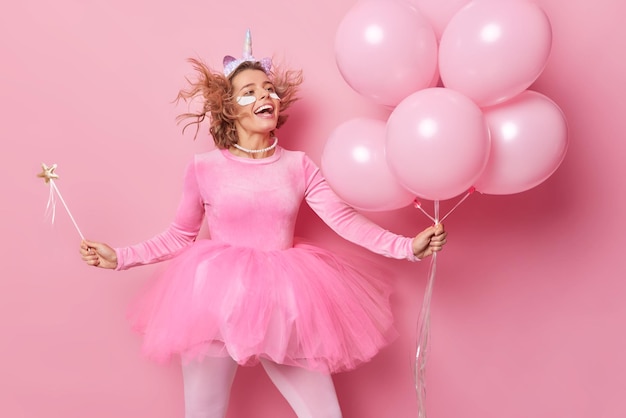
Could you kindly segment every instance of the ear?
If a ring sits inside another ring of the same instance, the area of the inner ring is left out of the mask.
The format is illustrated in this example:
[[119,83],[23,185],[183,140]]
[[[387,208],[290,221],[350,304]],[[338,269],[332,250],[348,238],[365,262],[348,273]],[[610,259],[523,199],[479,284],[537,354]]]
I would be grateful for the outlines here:
[[223,66],[225,67],[232,62],[236,60],[236,58],[232,56],[228,55],[223,58]]

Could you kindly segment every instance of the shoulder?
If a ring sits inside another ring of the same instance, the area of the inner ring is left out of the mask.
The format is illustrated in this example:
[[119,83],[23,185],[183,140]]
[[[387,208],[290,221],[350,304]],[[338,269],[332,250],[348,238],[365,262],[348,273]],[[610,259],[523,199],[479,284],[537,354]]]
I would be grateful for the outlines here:
[[203,153],[195,154],[188,164],[187,172],[192,172],[197,177],[202,177],[213,174],[216,170],[219,171],[225,160],[220,149],[216,149]]
[[222,149],[213,149],[213,150],[197,154],[195,154],[193,159],[193,163],[198,164],[202,164],[211,163],[223,160]]
[[215,149],[203,153],[195,154],[191,164],[195,166],[196,170],[201,169],[207,169],[210,167],[217,167],[226,162],[226,158],[224,157],[222,149]]
[[306,154],[302,151],[295,150],[291,150],[284,148],[281,147],[281,154],[282,152],[281,158],[292,159],[302,159]]
[[303,176],[304,180],[307,185],[317,176],[321,173],[321,171],[317,164],[303,151],[291,151],[282,149],[283,155],[281,159],[288,161],[288,165],[293,171],[298,173]]
[[298,163],[304,166],[313,165],[317,165],[313,161],[305,152],[296,150],[289,150],[282,148],[281,150],[282,154],[281,158],[289,161]]

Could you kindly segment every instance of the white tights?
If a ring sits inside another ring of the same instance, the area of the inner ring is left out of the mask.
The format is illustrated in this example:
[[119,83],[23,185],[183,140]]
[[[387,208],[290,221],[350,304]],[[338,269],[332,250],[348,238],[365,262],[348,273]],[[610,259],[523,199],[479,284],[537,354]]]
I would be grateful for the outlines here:
[[[200,362],[183,363],[185,418],[224,418],[226,414],[231,387],[238,364],[230,358],[207,357]],[[331,376],[296,367],[281,365],[268,361],[262,360],[262,364],[270,379],[285,398],[299,418],[341,418],[341,413]]]

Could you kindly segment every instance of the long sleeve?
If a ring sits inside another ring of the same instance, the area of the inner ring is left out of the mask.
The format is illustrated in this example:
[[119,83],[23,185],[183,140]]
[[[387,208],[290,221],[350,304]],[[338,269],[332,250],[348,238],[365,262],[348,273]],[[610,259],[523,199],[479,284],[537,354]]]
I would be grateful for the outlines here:
[[117,270],[122,270],[139,265],[151,264],[171,258],[179,251],[194,242],[200,230],[204,214],[204,208],[197,181],[194,162],[187,166],[184,177],[182,197],[173,221],[165,231],[147,240],[135,245],[115,249],[118,261]]
[[305,200],[315,213],[332,229],[340,236],[371,251],[388,257],[413,261],[420,261],[412,252],[412,238],[397,235],[379,226],[362,215],[336,195],[322,175],[319,169],[309,157],[305,156],[303,161],[306,183]]

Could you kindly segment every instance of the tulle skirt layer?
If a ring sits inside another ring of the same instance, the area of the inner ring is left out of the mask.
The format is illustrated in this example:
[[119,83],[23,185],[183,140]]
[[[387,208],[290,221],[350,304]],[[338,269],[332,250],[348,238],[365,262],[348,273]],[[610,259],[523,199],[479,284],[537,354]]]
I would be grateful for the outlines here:
[[393,319],[389,304],[390,287],[388,278],[375,269],[342,259],[331,252],[306,243],[299,243],[287,250],[266,251],[229,245],[201,239],[174,259],[159,279],[145,292],[131,308],[129,315],[133,327],[143,335],[143,352],[156,361],[165,361],[175,354],[188,360],[209,356],[230,356],[242,365],[251,365],[264,358],[280,363],[331,373],[348,370],[370,359],[395,336],[392,326]]

